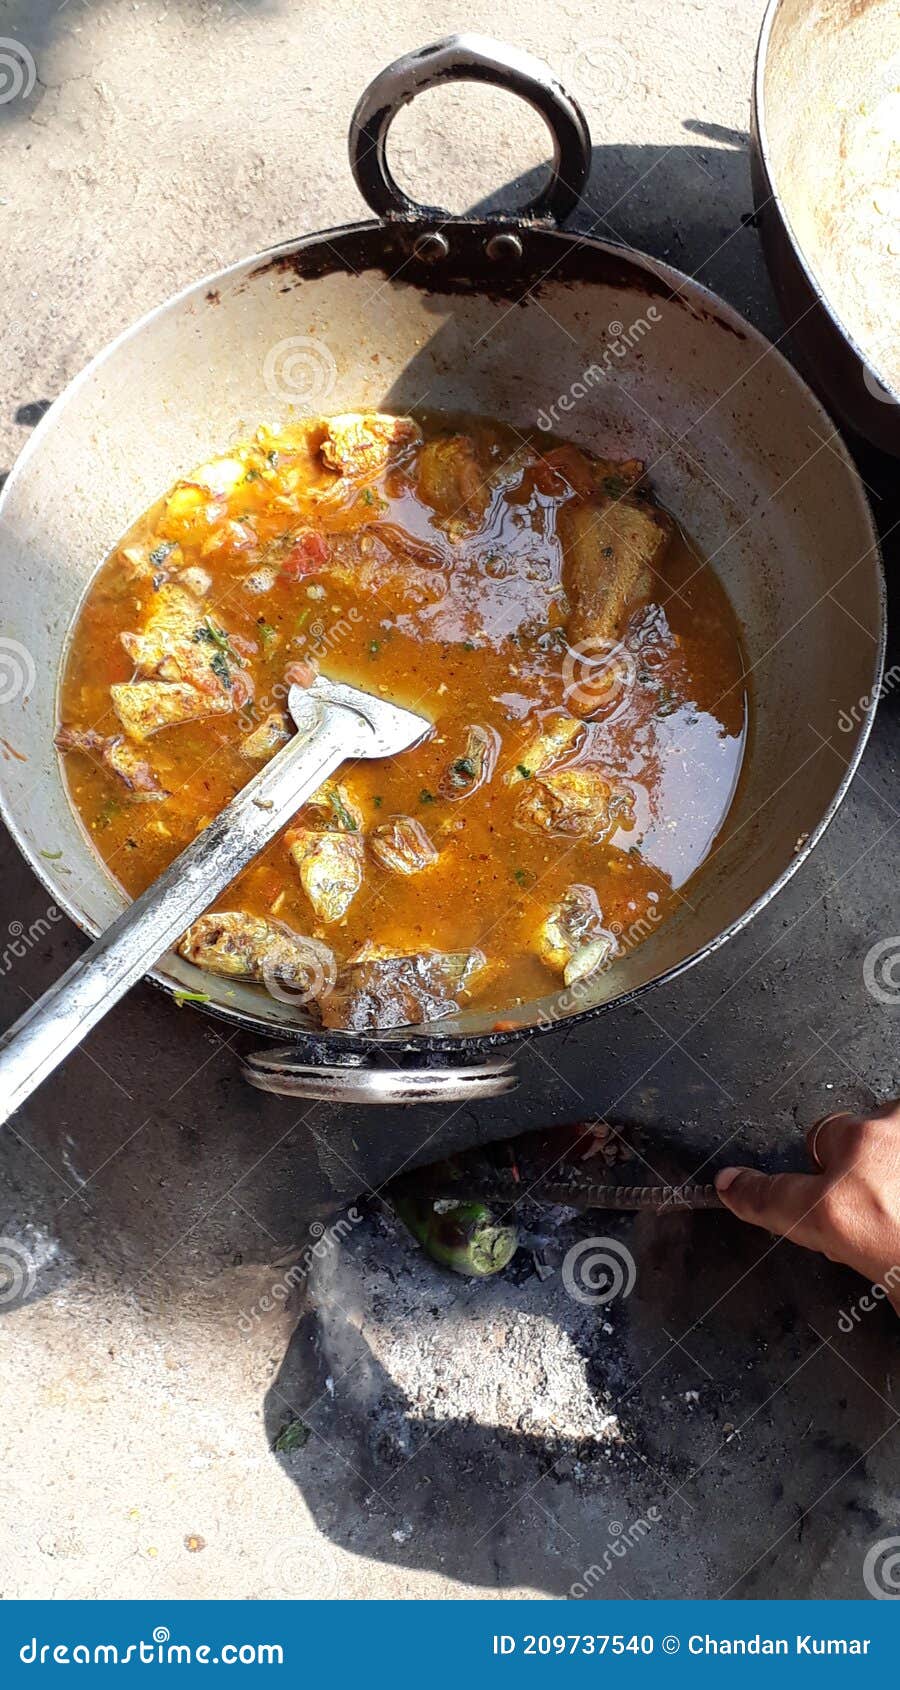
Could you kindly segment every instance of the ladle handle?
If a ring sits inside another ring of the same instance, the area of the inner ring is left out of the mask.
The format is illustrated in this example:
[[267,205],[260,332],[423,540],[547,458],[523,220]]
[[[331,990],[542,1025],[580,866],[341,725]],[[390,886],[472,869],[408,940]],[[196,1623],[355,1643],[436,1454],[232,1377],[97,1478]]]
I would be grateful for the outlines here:
[[131,987],[138,981],[293,816],[299,807],[351,753],[345,714],[317,704],[310,708],[296,735],[231,801],[143,894],[138,897],[36,1003],[17,1021],[0,1042],[0,1124],[8,1119]]
[[385,217],[443,216],[448,214],[412,201],[397,184],[388,165],[386,147],[389,129],[399,110],[423,91],[440,84],[462,80],[485,82],[524,99],[544,118],[553,140],[553,154],[549,181],[519,215],[563,221],[577,205],[591,168],[591,140],[587,122],[577,101],[565,90],[542,60],[520,49],[477,34],[454,35],[397,59],[376,76],[362,95],[352,116],[349,138],[350,163],[358,188],[375,214]]

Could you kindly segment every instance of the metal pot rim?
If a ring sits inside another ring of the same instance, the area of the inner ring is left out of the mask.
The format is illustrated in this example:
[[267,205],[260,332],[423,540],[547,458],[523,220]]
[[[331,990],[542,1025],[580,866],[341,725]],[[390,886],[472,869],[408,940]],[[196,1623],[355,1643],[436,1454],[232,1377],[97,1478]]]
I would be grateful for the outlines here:
[[[649,989],[669,983],[735,936],[780,892],[815,847],[843,801],[867,743],[877,705],[886,647],[886,595],[879,540],[862,483],[842,437],[836,436],[833,445],[854,483],[871,537],[878,568],[879,624],[871,691],[861,717],[855,749],[825,814],[771,886],[715,937],[669,969],[638,986],[587,1008],[568,1011],[558,1019],[571,1028],[609,1009],[631,1003]],[[55,420],[58,405],[64,404],[123,343],[143,332],[172,307],[241,275],[339,238],[387,234],[399,227],[425,231],[434,224],[434,217],[402,216],[344,224],[283,242],[200,278],[160,303],[106,344],[69,383],[37,426],[16,460],[0,499],[0,516],[7,488],[12,489]],[[481,1034],[405,1030],[363,1038],[349,1033],[290,1027],[276,1029],[267,1021],[223,1004],[203,1004],[202,1011],[241,1029],[317,1049],[330,1048],[348,1054],[373,1048],[426,1054],[484,1052],[554,1029],[556,1020],[499,1028]],[[612,256],[688,292],[712,317],[756,342],[780,363],[792,381],[800,384],[827,427],[827,413],[801,374],[765,335],[711,290],[671,265],[620,244],[574,233],[523,217],[472,218],[439,216],[441,228],[463,227],[485,231],[518,229],[524,237],[537,228],[543,237]],[[89,923],[26,842],[0,786],[0,815],[22,854],[53,899],[82,931],[96,937],[97,927]],[[171,981],[152,970],[146,977],[170,996],[178,991]],[[781,1],[772,0],[767,18]],[[336,253],[334,269],[343,268]]]
[[752,85],[752,112],[758,158],[768,195],[778,212],[790,241],[795,259],[817,301],[865,370],[895,403],[900,405],[900,388],[894,385],[874,366],[869,355],[846,324],[831,301],[811,265],[788,212],[787,204],[778,186],[769,144],[765,89],[771,34],[783,0],[768,0],[757,44]]

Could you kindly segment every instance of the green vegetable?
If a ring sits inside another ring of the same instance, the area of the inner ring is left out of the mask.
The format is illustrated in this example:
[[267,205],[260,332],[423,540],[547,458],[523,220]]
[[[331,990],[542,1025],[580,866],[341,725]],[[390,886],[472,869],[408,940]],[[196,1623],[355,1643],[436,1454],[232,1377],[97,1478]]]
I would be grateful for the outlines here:
[[347,808],[338,790],[333,788],[328,794],[328,798],[340,827],[345,831],[358,832],[357,823]]
[[521,776],[522,778],[527,780],[532,778],[532,770],[522,763],[516,765],[517,771]]
[[210,660],[210,666],[227,690],[232,687],[232,679],[226,658],[223,652],[217,649],[213,654]]
[[176,1006],[180,1008],[186,1003],[193,1002],[199,1003],[210,1002],[209,993],[184,991],[179,990],[173,994]]
[[620,499],[628,490],[628,483],[620,475],[612,475],[604,477],[602,485],[605,492],[613,499]]
[[264,650],[268,651],[278,638],[275,628],[264,618],[260,617],[257,624],[259,628],[261,640],[263,644]]
[[421,804],[429,804],[435,802],[435,796],[432,792],[425,788],[420,791],[419,799]]
[[296,1418],[287,1422],[276,1439],[273,1446],[275,1453],[290,1453],[305,1446],[311,1434],[310,1428],[300,1419]]
[[149,561],[156,567],[161,566],[176,548],[176,543],[167,541],[162,541],[149,555]]
[[123,806],[118,798],[112,797],[107,800],[98,813],[94,823],[95,829],[105,829],[110,825],[115,816],[122,812]]
[[239,655],[234,649],[226,632],[215,623],[207,613],[203,627],[200,631],[201,637],[210,641],[231,661],[238,667],[242,666],[242,660]]
[[530,877],[529,872],[525,869],[521,867],[517,867],[513,872],[513,877],[519,885],[523,887],[528,884]]
[[467,756],[458,759],[452,764],[450,774],[451,783],[456,787],[463,787],[471,783],[477,776],[477,769],[473,760]]
[[676,698],[667,686],[661,685],[658,695],[659,701],[656,708],[656,714],[663,717],[671,714],[678,708]]
[[52,852],[44,850],[40,850],[39,855],[47,861],[58,861],[62,858],[63,854],[62,850]]
[[369,653],[371,657],[376,657],[381,647],[377,640],[372,640],[369,644]]
[[487,1277],[502,1271],[511,1260],[518,1246],[518,1234],[515,1226],[498,1223],[489,1207],[480,1201],[438,1201],[409,1197],[394,1199],[395,1212],[428,1255],[441,1265],[463,1275]]
[[229,663],[238,668],[244,667],[243,659],[233,647],[226,632],[215,624],[208,614],[202,623],[196,630],[193,636],[194,643],[205,642],[211,644],[216,648],[210,660],[210,666],[225,688],[231,690],[232,680]]

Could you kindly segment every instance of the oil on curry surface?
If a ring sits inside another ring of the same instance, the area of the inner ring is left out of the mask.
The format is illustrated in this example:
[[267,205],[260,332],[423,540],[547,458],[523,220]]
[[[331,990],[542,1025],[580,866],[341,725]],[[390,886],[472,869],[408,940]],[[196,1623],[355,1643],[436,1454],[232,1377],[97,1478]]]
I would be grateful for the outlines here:
[[309,683],[317,669],[413,708],[434,723],[426,742],[395,760],[345,766],[180,941],[181,953],[207,970],[306,995],[323,1025],[367,1029],[436,1020],[468,1002],[499,1011],[589,978],[671,913],[717,838],[734,793],[745,739],[747,702],[738,628],[723,588],[671,517],[654,503],[639,461],[613,462],[487,421],[363,414],[268,429],[182,480],[134,526],[94,579],[73,630],[61,696],[60,745],[71,798],[98,852],[130,895],[145,888],[293,732],[285,701],[290,682]]

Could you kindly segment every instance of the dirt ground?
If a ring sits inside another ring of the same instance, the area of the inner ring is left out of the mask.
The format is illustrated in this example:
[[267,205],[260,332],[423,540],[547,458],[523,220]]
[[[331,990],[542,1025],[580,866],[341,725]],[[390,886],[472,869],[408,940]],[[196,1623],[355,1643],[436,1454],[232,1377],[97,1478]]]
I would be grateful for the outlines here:
[[[62,1597],[864,1596],[863,1557],[896,1527],[895,1337],[878,1314],[845,1335],[838,1316],[861,1290],[851,1277],[713,1217],[601,1218],[604,1248],[637,1264],[634,1291],[598,1307],[572,1297],[561,1270],[568,1252],[599,1229],[570,1215],[532,1214],[514,1268],[488,1284],[451,1279],[425,1260],[376,1195],[391,1166],[388,1142],[365,1145],[366,1122],[249,1097],[221,1032],[145,988],[131,998],[0,1139],[0,1231],[34,1268],[22,1298],[0,1278],[1,1595]],[[0,33],[34,56],[34,87],[0,103],[5,338],[0,409],[0,467],[8,470],[47,404],[113,335],[190,280],[292,235],[365,215],[345,158],[348,117],[369,76],[397,55],[447,33],[448,12],[431,0],[366,10],[342,0],[121,0],[0,0]],[[626,239],[701,277],[769,332],[780,333],[754,230],[748,161],[749,86],[763,0],[623,0],[593,4],[457,0],[451,25],[493,34],[542,54],[581,98],[594,135],[594,174],[575,226]],[[397,120],[396,174],[422,200],[458,210],[513,189],[546,155],[540,120],[499,94],[473,87],[433,91]],[[753,1110],[794,1135],[840,1088],[862,1102],[894,1081],[894,1022],[875,1031],[867,1060],[820,1052],[787,1101],[777,1053],[759,1077]],[[527,1056],[546,1119],[577,1119],[605,1108],[607,1077],[588,1034],[574,1042],[571,1073]],[[3,1026],[77,954],[75,931],[65,922],[0,984]],[[812,1016],[821,973],[805,929],[787,961],[778,953],[754,976],[754,1014],[789,969],[799,1016]],[[0,874],[0,921],[29,920],[46,902],[7,841]],[[719,1100],[704,1089],[699,1051],[675,1111],[695,1124],[699,1163]],[[838,856],[881,825],[865,791],[833,828]],[[866,888],[849,881],[827,920],[838,935],[859,929]],[[630,1099],[636,1118],[674,1105],[664,1067]],[[513,1105],[506,1131],[537,1122],[526,1103]],[[750,1054],[735,1050],[737,1109]]]

